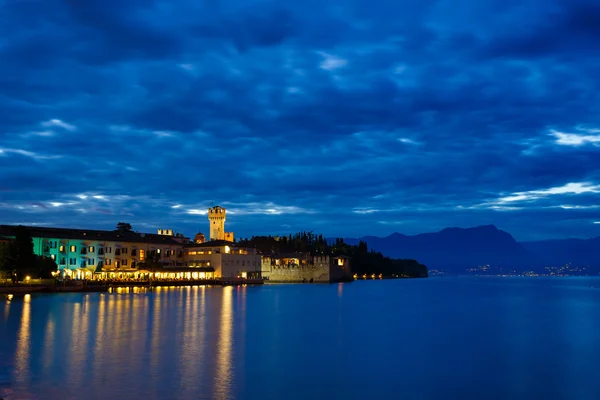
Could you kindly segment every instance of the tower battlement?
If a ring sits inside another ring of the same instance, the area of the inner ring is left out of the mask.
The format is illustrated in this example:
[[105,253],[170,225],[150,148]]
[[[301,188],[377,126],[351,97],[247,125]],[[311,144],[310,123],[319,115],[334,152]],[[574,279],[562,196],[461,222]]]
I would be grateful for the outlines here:
[[222,207],[219,206],[215,206],[208,209],[208,215],[210,220],[211,217],[215,218],[219,218],[220,217],[225,218],[226,216],[226,209]]
[[210,225],[210,240],[225,240],[225,231],[224,227],[226,219],[226,209],[219,206],[215,206],[208,209],[208,217]]

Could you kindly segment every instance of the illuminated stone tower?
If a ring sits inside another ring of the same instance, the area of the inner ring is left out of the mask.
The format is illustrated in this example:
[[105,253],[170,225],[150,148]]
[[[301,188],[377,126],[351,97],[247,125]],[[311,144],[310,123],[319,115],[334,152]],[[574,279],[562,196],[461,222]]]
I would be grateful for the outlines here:
[[219,206],[215,206],[208,209],[208,217],[210,225],[210,240],[225,240],[225,232],[224,228],[226,217],[226,209]]

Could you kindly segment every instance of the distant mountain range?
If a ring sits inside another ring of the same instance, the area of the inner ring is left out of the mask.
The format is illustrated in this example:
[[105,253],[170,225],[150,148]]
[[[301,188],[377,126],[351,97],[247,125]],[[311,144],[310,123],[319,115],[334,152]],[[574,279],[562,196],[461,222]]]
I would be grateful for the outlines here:
[[428,233],[411,236],[395,233],[386,237],[367,236],[359,238],[343,238],[348,244],[356,244],[361,240],[365,241],[370,249],[380,252],[389,257],[415,259],[424,264],[434,273],[438,271],[449,274],[475,273],[480,274],[519,274],[526,273],[530,274],[569,275],[597,275],[600,271],[600,237],[589,239],[576,239],[517,242],[510,234],[491,225],[470,228],[447,228],[435,233]]

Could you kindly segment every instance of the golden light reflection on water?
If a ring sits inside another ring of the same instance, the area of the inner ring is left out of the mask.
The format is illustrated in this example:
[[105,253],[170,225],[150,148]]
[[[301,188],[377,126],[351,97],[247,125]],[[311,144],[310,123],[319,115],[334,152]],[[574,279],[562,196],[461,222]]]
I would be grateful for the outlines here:
[[219,339],[217,344],[218,348],[215,381],[215,389],[213,399],[226,399],[230,398],[230,392],[234,377],[233,369],[232,350],[233,314],[232,308],[233,304],[232,298],[234,289],[228,286],[223,288],[223,290],[220,319]]
[[52,359],[54,355],[54,351],[55,345],[54,347],[55,334],[56,326],[52,318],[49,318],[46,327],[44,338],[43,356],[43,360],[44,368],[50,368],[52,363]]
[[84,337],[87,337],[87,332],[85,332],[83,327],[84,323],[84,319],[87,319],[87,314],[84,307],[84,301],[74,303],[71,324],[70,340],[67,348],[66,355],[70,361],[68,364],[69,368],[66,369],[65,374],[67,380],[76,381],[82,378],[82,369],[86,353],[84,343]]
[[47,394],[49,399],[61,398],[79,398],[77,393],[92,396],[101,393],[109,398],[118,398],[122,390],[128,391],[129,399],[135,393],[145,394],[142,398],[153,399],[169,385],[174,385],[180,398],[198,398],[198,394],[217,400],[230,398],[244,375],[236,376],[233,357],[240,361],[244,351],[243,341],[238,343],[234,337],[234,329],[245,329],[245,323],[238,313],[245,313],[246,287],[215,287],[193,286],[184,288],[160,289],[155,291],[72,295],[46,297],[38,295],[32,303],[29,298],[9,304],[11,315],[18,314],[15,326],[17,339],[10,353],[10,364],[14,365],[11,391],[22,393],[30,389],[34,378],[42,381],[35,384],[45,385],[39,392]]
[[15,381],[21,383],[26,382],[29,378],[29,367],[31,344],[31,295],[25,294],[23,301],[23,305],[21,315],[20,326],[17,339],[17,345],[15,355]]
[[181,365],[179,377],[181,391],[180,396],[192,398],[194,394],[186,391],[193,387],[191,383],[197,381],[198,377],[202,376],[204,363],[203,355],[205,336],[204,326],[201,323],[203,317],[200,313],[200,304],[202,300],[199,294],[199,286],[187,287],[185,291],[186,296],[185,309],[185,316],[181,346],[180,345],[181,357]]
[[161,304],[165,302],[163,294],[165,291],[158,288],[154,296],[152,307],[153,307],[152,324],[151,341],[150,358],[151,376],[158,376],[160,365],[160,351],[161,345],[160,338]]
[[106,321],[108,309],[107,304],[111,296],[103,294],[101,294],[99,298],[95,334],[95,340],[93,352],[95,362],[92,364],[93,368],[93,374],[97,376],[101,373],[102,363],[98,361],[101,360],[102,356],[105,352],[105,344],[108,342],[105,338]]
[[5,302],[4,311],[4,321],[7,321],[9,316],[10,311],[10,307],[11,299],[9,299],[8,296]]

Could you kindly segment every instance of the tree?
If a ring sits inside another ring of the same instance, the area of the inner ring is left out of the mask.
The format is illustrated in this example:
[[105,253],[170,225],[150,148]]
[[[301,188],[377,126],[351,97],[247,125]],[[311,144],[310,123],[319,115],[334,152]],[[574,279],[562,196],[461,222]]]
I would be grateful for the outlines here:
[[155,272],[163,267],[160,261],[161,256],[160,253],[154,252],[149,252],[146,257],[144,261],[142,261],[137,264],[138,268],[152,272]]
[[42,256],[38,256],[34,254],[34,250],[33,241],[26,227],[19,226],[14,229],[14,240],[6,243],[0,243],[0,271],[8,272],[12,276],[16,273],[15,279],[21,280],[28,276],[35,278],[50,278],[52,273],[58,269],[56,262],[50,258]]
[[18,226],[15,230],[15,238],[12,244],[14,247],[13,251],[14,253],[14,257],[13,266],[17,273],[18,279],[22,279],[26,275],[33,269],[36,263],[36,257],[33,250],[34,248],[32,239],[26,227],[22,226]]
[[290,235],[283,240],[278,241],[269,236],[259,236],[240,241],[241,246],[253,247],[257,249],[258,253],[268,255],[295,252],[308,252],[313,255],[350,256],[352,272],[361,275],[382,274],[387,276],[414,277],[426,277],[428,274],[426,266],[421,264],[414,260],[392,259],[379,252],[369,251],[367,243],[361,240],[357,245],[347,244],[341,237],[329,242],[321,235],[316,235],[312,232],[300,232],[294,235]]
[[116,227],[116,231],[123,233],[126,232],[130,232],[132,231],[132,227],[131,224],[124,222],[118,222]]
[[33,268],[29,271],[29,275],[33,277],[44,278],[52,278],[52,273],[58,270],[58,266],[55,261],[51,258],[44,256],[35,256],[35,263]]
[[16,257],[14,242],[10,241],[11,242],[6,242],[0,243],[0,271],[9,271],[14,268],[14,264]]

